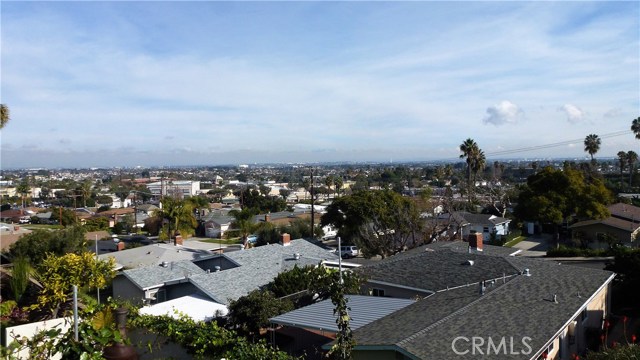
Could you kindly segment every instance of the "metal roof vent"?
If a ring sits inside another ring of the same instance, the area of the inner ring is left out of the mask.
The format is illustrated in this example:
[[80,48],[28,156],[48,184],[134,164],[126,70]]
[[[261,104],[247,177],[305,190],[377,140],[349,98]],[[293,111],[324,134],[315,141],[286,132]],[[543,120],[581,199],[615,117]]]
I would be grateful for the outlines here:
[[215,266],[215,271],[218,272],[222,269],[221,268],[220,266]]
[[299,260],[301,256],[300,253],[295,253],[294,256],[295,260]]
[[161,266],[166,268],[167,266],[168,268],[169,263],[166,261],[162,261]]
[[523,275],[527,276],[531,276],[530,271],[528,268],[525,268],[523,272]]
[[557,294],[553,294],[553,301],[554,303],[558,303]]
[[473,266],[475,262],[473,261],[475,260],[467,260],[464,264],[464,265]]

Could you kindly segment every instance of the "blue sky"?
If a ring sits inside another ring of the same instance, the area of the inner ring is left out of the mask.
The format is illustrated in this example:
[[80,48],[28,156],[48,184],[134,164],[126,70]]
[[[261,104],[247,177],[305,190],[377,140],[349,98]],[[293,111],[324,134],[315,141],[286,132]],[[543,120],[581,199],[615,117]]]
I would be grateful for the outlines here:
[[[584,138],[588,134],[609,134],[630,129],[631,120],[640,115],[640,5],[636,2],[101,2],[1,2],[1,100],[11,108],[12,120],[1,132],[1,167],[56,167],[190,165],[278,162],[428,160],[457,158],[459,143],[471,136],[488,155],[507,150]],[[619,150],[639,150],[639,142],[630,134],[604,138],[597,157],[614,156]],[[524,157],[586,157],[580,140],[569,145],[513,155]]]

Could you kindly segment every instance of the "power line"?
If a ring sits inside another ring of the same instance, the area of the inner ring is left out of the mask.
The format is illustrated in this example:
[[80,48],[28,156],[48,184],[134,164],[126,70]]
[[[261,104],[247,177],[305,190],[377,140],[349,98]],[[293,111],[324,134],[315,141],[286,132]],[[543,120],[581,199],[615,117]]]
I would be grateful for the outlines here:
[[[554,143],[546,144],[514,149],[493,152],[485,154],[488,156],[493,156],[508,155],[518,153],[538,150],[551,148],[569,145],[578,142],[582,143],[585,139],[575,139],[573,140],[568,140]],[[626,135],[632,133],[630,130],[621,131],[599,135],[599,138],[603,139],[608,138],[616,137]]]

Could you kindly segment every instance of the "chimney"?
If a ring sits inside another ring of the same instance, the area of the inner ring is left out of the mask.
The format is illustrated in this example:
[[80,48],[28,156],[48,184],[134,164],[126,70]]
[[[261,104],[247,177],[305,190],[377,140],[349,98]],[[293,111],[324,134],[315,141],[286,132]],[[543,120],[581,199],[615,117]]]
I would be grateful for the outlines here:
[[281,242],[283,246],[289,246],[290,244],[290,234],[286,233],[285,233],[283,234],[282,235],[282,240]]
[[121,251],[125,249],[125,243],[123,241],[119,241],[117,244],[117,251]]
[[479,252],[483,251],[483,237],[482,233],[470,233],[468,236],[468,240],[470,251],[474,250]]
[[264,219],[265,222],[270,222],[270,214],[265,214]]
[[176,232],[175,237],[175,245],[183,245],[183,239],[180,233],[178,232]]

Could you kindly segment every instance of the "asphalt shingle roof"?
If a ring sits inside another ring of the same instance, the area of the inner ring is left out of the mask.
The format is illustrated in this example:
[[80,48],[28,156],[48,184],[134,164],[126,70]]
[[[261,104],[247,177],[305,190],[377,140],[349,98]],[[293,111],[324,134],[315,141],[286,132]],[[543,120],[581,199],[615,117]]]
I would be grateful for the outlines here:
[[[489,279],[493,279],[518,273],[518,270],[503,257],[497,257],[474,253],[465,253],[454,251],[448,248],[437,251],[426,251],[434,249],[425,247],[425,251],[402,253],[374,264],[362,267],[357,270],[362,272],[368,280],[390,283],[434,292],[440,290],[461,286]],[[469,260],[473,261],[473,265],[467,265]]]
[[146,267],[144,267],[123,271],[123,274],[136,285],[140,288],[143,289],[151,288],[161,286],[168,282],[177,281],[201,274],[206,272],[189,260],[168,263],[166,267],[161,265]]
[[[310,265],[317,265],[324,260],[338,260],[337,256],[318,244],[304,239],[292,240],[287,247],[280,244],[273,244],[224,254],[230,259],[238,263],[240,267],[193,276],[189,280],[203,292],[220,303],[227,304],[232,300],[236,300],[240,297],[269,283],[280,273],[291,269],[295,266],[302,267]],[[299,259],[294,258],[296,253],[301,255]]]
[[[437,293],[386,317],[362,327],[353,333],[356,344],[363,347],[391,346],[417,359],[444,359],[485,358],[477,354],[458,355],[452,351],[452,341],[461,335],[470,339],[475,336],[490,337],[497,342],[503,337],[514,337],[517,346],[522,345],[521,338],[527,336],[533,352],[529,354],[491,354],[490,359],[535,359],[569,320],[581,311],[587,300],[613,277],[611,272],[558,264],[554,262],[520,257],[503,257],[485,256],[487,261],[500,263],[507,260],[517,271],[530,270],[530,276],[520,275],[497,281],[481,296],[478,284]],[[422,256],[433,258],[427,251]],[[402,262],[395,262],[396,266],[402,268]],[[557,297],[557,303],[553,301],[554,293]]]

